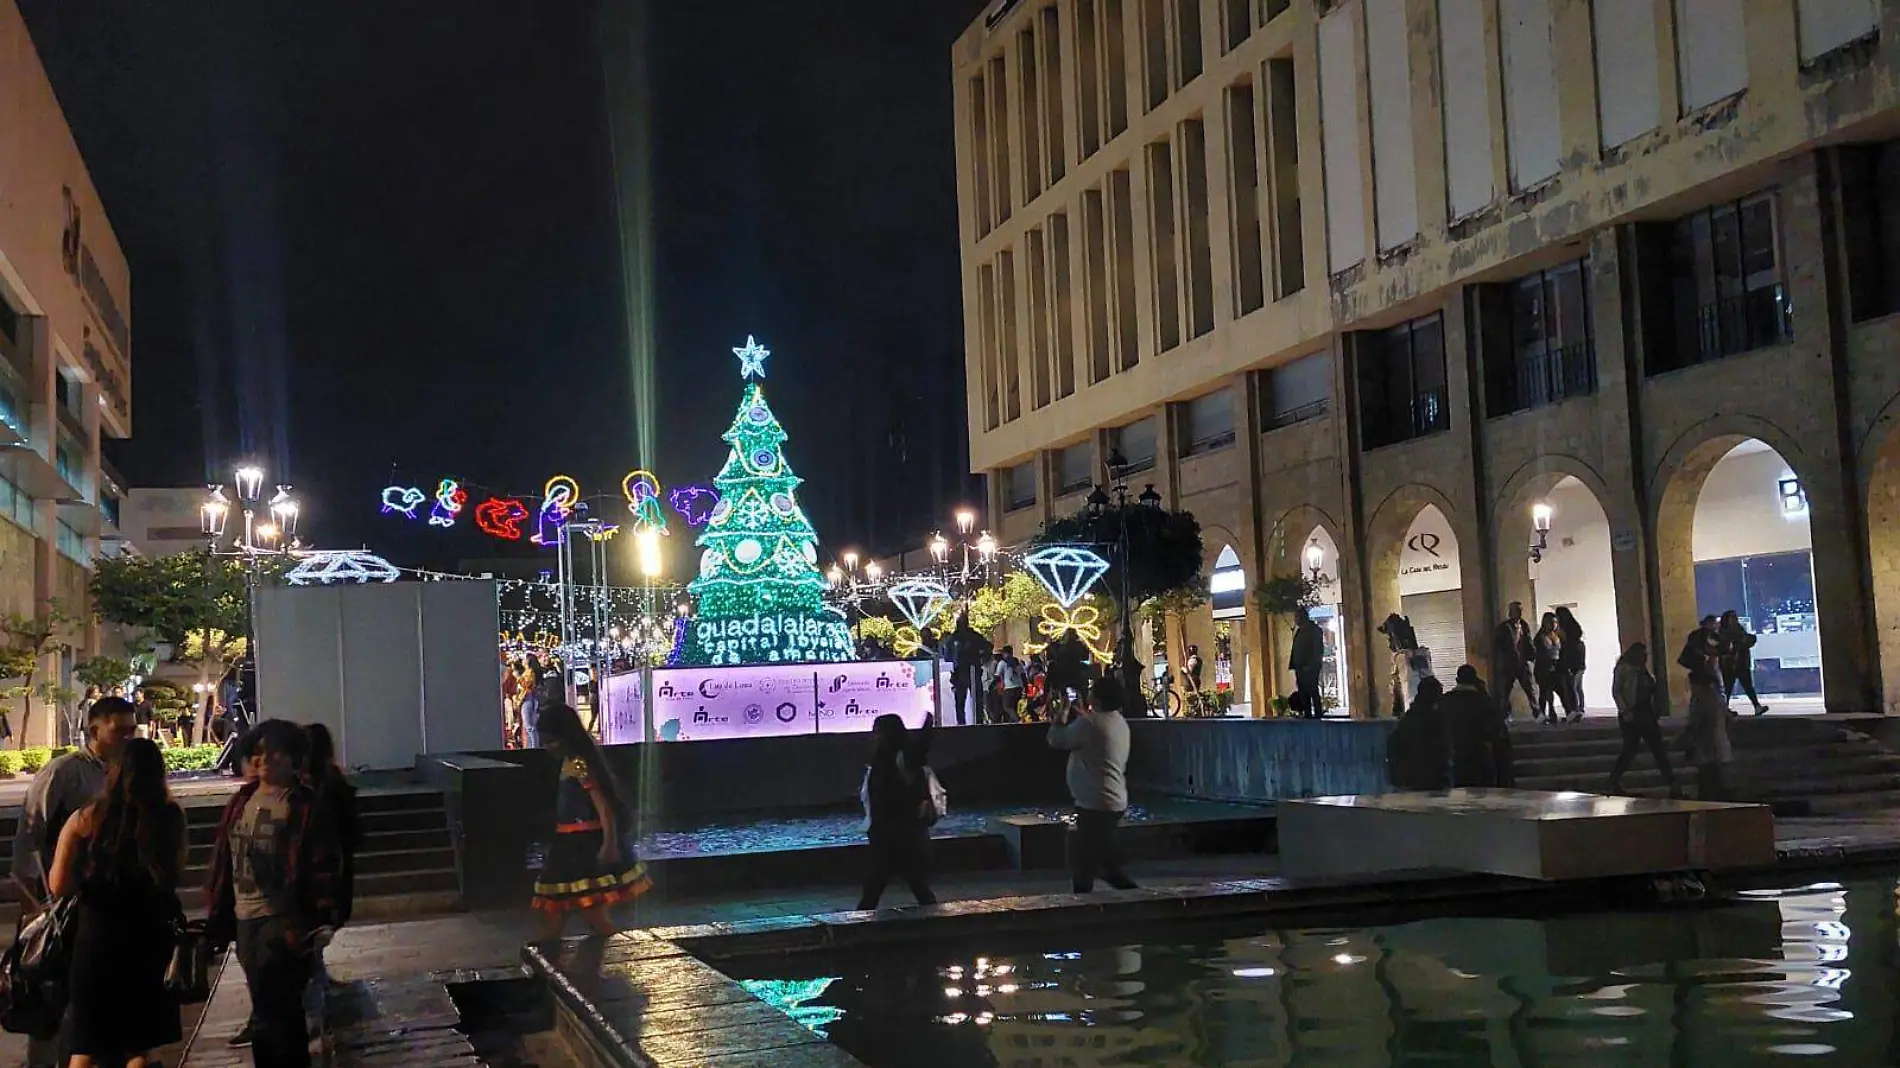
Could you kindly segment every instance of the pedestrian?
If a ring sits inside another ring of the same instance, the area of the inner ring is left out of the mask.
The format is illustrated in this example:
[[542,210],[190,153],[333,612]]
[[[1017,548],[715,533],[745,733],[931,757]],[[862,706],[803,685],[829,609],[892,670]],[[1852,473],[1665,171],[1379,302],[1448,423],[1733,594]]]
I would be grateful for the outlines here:
[[251,1043],[256,1065],[304,1068],[310,1064],[304,997],[319,953],[340,923],[340,890],[344,859],[336,829],[299,775],[309,747],[305,730],[289,721],[271,720],[259,724],[238,743],[250,749],[256,777],[239,788],[225,807],[217,831],[207,887],[207,942],[216,949],[236,940],[238,960],[250,992],[251,1023],[231,1044]]
[[1022,661],[1017,658],[1012,645],[1004,645],[997,659],[997,680],[1000,699],[1000,716],[996,722],[1017,722],[1020,718],[1020,707],[1027,681]]
[[1757,642],[1757,636],[1741,624],[1736,610],[1728,610],[1721,615],[1717,630],[1720,653],[1719,664],[1723,682],[1724,704],[1731,702],[1737,683],[1752,703],[1754,716],[1765,715],[1769,710],[1757,694],[1752,671],[1753,658],[1752,651]]
[[1716,630],[1716,616],[1704,617],[1700,627],[1690,633],[1678,658],[1678,664],[1685,669],[1690,689],[1688,716],[1689,721],[1685,739],[1689,760],[1697,769],[1697,796],[1699,800],[1726,800],[1728,790],[1724,771],[1734,758],[1727,728],[1728,710],[1721,694],[1719,668],[1720,646]]
[[1075,808],[1075,822],[1068,842],[1073,891],[1077,894],[1091,892],[1098,871],[1113,889],[1133,889],[1135,884],[1122,868],[1116,831],[1128,805],[1125,771],[1130,745],[1129,727],[1123,716],[1124,694],[1119,678],[1109,675],[1095,681],[1085,701],[1073,713],[1059,705],[1047,738],[1050,747],[1069,752],[1066,780]]
[[1030,655],[1025,664],[1025,686],[1024,693],[1026,718],[1033,721],[1045,719],[1048,699],[1047,684],[1047,667],[1039,651]]
[[78,904],[70,970],[68,1019],[70,1068],[88,1068],[95,1064],[147,1065],[152,1050],[181,1040],[178,1005],[163,987],[183,913],[175,890],[185,857],[185,819],[167,791],[163,755],[151,740],[130,739],[107,775],[103,796],[65,822],[48,876],[49,893],[57,897],[77,896]]
[[1500,622],[1493,635],[1492,664],[1493,678],[1498,688],[1495,692],[1505,716],[1511,715],[1510,702],[1514,688],[1521,688],[1532,719],[1537,719],[1539,702],[1533,687],[1533,667],[1535,656],[1531,631],[1523,616],[1523,602],[1513,601],[1508,605],[1506,618]]
[[568,917],[576,912],[596,934],[612,934],[618,929],[611,910],[651,890],[652,881],[632,849],[633,816],[593,737],[584,728],[577,713],[563,702],[545,705],[540,712],[541,739],[559,761],[553,840],[547,850],[545,865],[534,885],[532,907],[543,915],[543,939],[558,939]]
[[1560,605],[1554,609],[1563,643],[1560,658],[1560,673],[1563,690],[1560,695],[1566,706],[1568,720],[1574,722],[1581,719],[1585,713],[1584,680],[1586,665],[1586,650],[1582,625],[1568,605]]
[[1455,672],[1455,686],[1440,699],[1439,704],[1447,735],[1450,760],[1450,785],[1459,788],[1480,788],[1506,786],[1511,781],[1508,723],[1508,708],[1501,709],[1488,692],[1475,667],[1465,663]]
[[1535,655],[1534,668],[1536,685],[1540,696],[1540,704],[1534,718],[1541,718],[1546,724],[1555,724],[1557,717],[1556,711],[1560,697],[1567,713],[1570,700],[1562,680],[1563,637],[1557,626],[1557,618],[1554,612],[1546,612],[1542,617],[1533,645]]
[[1414,653],[1419,648],[1415,633],[1406,617],[1398,613],[1391,613],[1375,630],[1386,637],[1390,651],[1389,692],[1390,706],[1395,717],[1401,715],[1414,696],[1419,675],[1414,669]]
[[1617,710],[1622,746],[1609,780],[1608,793],[1620,794],[1623,776],[1641,746],[1648,746],[1671,797],[1677,798],[1682,795],[1676,783],[1660,728],[1661,696],[1657,683],[1648,666],[1648,651],[1645,643],[1637,642],[1631,644],[1616,664],[1613,676],[1612,691]]
[[1187,699],[1192,702],[1193,698],[1203,690],[1204,662],[1197,644],[1188,644],[1185,649],[1183,668],[1183,682]]
[[310,789],[324,817],[335,830],[343,858],[338,887],[337,922],[339,926],[348,922],[353,909],[353,887],[356,855],[362,844],[356,790],[337,761],[333,737],[327,726],[321,723],[311,723],[305,729],[308,747],[302,771],[303,782]]
[[1420,681],[1417,697],[1387,738],[1387,767],[1389,780],[1398,790],[1419,791],[1443,790],[1450,785],[1448,730],[1441,702],[1442,684],[1433,677]]
[[74,708],[73,715],[66,723],[65,740],[76,742],[77,737],[83,732],[83,727],[87,720],[88,710],[104,695],[98,685],[89,685]]
[[931,849],[930,828],[939,816],[932,795],[928,759],[933,724],[928,718],[917,732],[908,731],[899,715],[885,713],[873,721],[874,750],[859,793],[866,812],[869,865],[857,909],[875,909],[893,874],[903,877],[919,905],[933,905],[938,901],[928,882]]
[[[19,892],[23,917],[41,911],[49,900],[47,873],[54,861],[56,847],[67,820],[103,795],[109,767],[135,733],[135,714],[129,702],[101,700],[89,708],[83,747],[52,759],[35,774],[27,789],[12,848],[12,877]],[[30,1068],[51,1068],[64,1063],[57,1040],[28,1039],[27,1064]]]
[[1053,722],[1057,711],[1071,705],[1087,688],[1092,669],[1088,647],[1072,629],[1051,645],[1046,682],[1048,718]]
[[1294,611],[1294,623],[1288,667],[1295,679],[1294,711],[1307,718],[1319,719],[1323,710],[1320,683],[1325,661],[1324,636],[1318,624],[1312,620],[1308,608],[1300,607]]
[[152,738],[154,734],[156,707],[148,688],[142,686],[135,689],[134,713],[135,733],[138,738]]

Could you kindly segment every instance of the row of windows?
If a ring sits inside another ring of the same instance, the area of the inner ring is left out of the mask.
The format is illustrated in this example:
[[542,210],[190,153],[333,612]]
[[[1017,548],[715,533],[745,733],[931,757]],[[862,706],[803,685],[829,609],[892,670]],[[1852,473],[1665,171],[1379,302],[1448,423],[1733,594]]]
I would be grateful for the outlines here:
[[84,564],[90,563],[91,555],[85,538],[78,530],[62,520],[57,520],[55,543],[58,552],[74,561]]

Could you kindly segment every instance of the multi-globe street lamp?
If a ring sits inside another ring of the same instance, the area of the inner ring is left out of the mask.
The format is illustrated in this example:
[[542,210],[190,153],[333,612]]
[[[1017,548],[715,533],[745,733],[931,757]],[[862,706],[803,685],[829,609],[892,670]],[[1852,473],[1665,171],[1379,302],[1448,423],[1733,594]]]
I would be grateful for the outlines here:
[[[256,581],[261,557],[288,554],[301,546],[295,534],[301,512],[287,485],[278,485],[267,502],[264,497],[265,471],[256,464],[244,464],[235,469],[232,486],[243,522],[242,536],[228,552],[219,550],[234,504],[221,483],[208,485],[208,497],[201,505],[201,533],[208,539],[205,569],[206,615],[200,685],[209,690],[211,683],[205,677],[212,654],[211,599],[213,557],[237,556],[243,559],[246,578],[246,657],[255,662],[256,631],[255,622]],[[200,724],[199,731],[208,730],[208,724]],[[269,518],[260,523],[260,511]]]
[[1115,521],[1115,562],[1119,578],[1114,594],[1121,627],[1115,651],[1116,672],[1120,675],[1126,702],[1141,701],[1141,665],[1135,653],[1135,640],[1132,622],[1130,581],[1131,563],[1129,528],[1135,509],[1159,511],[1163,500],[1152,484],[1148,484],[1132,506],[1127,495],[1126,464],[1117,464],[1111,459],[1112,487],[1096,486],[1087,499],[1088,514],[1098,523],[1112,516]]

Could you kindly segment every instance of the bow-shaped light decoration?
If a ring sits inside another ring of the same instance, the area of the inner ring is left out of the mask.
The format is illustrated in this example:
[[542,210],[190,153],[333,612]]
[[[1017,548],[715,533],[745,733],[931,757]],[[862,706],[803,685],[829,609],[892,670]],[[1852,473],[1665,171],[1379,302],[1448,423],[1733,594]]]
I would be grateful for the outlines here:
[[1078,636],[1098,659],[1107,659],[1112,651],[1100,644],[1103,638],[1099,609],[1087,603],[1071,609],[1058,604],[1044,604],[1041,610],[1043,618],[1037,622],[1036,629],[1053,642],[1060,640],[1071,631]]

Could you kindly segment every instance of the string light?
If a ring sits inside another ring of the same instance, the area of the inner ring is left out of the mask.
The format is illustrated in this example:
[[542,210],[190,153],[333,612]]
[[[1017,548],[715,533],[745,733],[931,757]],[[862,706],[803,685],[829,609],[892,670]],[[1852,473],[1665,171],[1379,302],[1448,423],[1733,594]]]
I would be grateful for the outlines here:
[[409,519],[417,519],[416,510],[427,500],[427,496],[418,487],[391,485],[381,491],[382,514],[400,514]]
[[514,541],[523,538],[522,524],[530,517],[524,503],[514,498],[494,497],[480,502],[475,509],[475,523],[483,532],[500,539]]
[[429,525],[447,528],[452,527],[466,504],[467,495],[456,479],[441,479],[429,520]]
[[716,491],[704,485],[690,485],[674,488],[669,495],[669,502],[674,510],[692,527],[704,526],[720,499]]
[[384,559],[366,551],[338,550],[317,550],[298,554],[299,563],[285,575],[285,581],[292,585],[326,585],[342,583],[392,583],[399,577],[399,569]]

